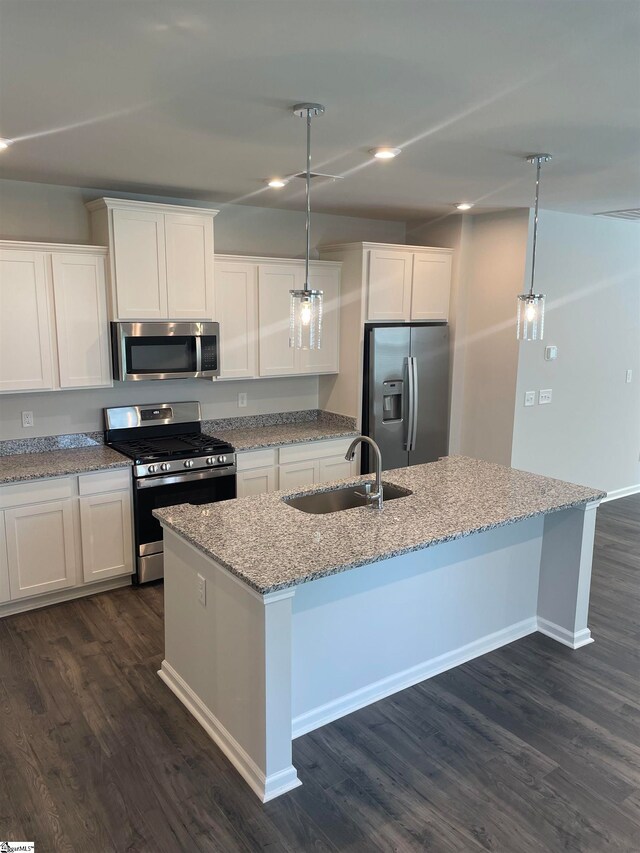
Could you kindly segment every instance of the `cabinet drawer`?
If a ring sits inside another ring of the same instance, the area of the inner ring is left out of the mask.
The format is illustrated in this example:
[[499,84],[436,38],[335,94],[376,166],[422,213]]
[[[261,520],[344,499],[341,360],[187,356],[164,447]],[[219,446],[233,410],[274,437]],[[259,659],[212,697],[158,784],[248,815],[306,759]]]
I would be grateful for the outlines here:
[[272,448],[249,451],[238,452],[236,458],[237,466],[237,470],[240,471],[265,467],[273,466],[277,464],[276,454],[277,450]]
[[98,494],[113,491],[129,489],[131,478],[130,467],[122,469],[112,470],[82,474],[78,478],[80,495]]
[[64,477],[23,482],[11,485],[0,486],[0,508],[4,509],[17,506],[33,504],[53,500],[61,500],[75,495],[75,477]]
[[279,455],[279,459],[280,463],[288,463],[308,460],[312,460],[338,456],[344,456],[353,438],[340,438],[299,444],[280,448]]

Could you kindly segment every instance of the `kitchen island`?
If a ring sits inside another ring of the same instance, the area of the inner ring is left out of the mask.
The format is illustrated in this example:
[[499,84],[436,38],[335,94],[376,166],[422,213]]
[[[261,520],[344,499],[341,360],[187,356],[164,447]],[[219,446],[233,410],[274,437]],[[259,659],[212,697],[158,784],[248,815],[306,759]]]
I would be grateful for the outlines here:
[[[575,649],[592,641],[587,623],[595,513],[604,492],[464,457],[447,457],[435,463],[384,472],[384,480],[411,493],[385,504],[383,509],[360,507],[324,515],[305,514],[282,499],[301,493],[300,489],[203,506],[185,505],[156,510],[165,536],[165,657],[159,675],[214,739],[263,802],[300,785],[292,760],[292,739],[388,695],[538,630]],[[339,484],[329,483],[306,491],[329,491]]]

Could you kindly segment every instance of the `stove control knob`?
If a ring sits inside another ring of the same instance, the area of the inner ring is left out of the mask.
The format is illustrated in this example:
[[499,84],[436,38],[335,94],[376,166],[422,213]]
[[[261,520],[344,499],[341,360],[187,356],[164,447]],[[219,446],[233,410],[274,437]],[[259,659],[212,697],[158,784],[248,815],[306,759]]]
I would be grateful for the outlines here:
[[223,464],[227,462],[227,457],[223,455],[222,455],[218,457],[218,462]]
[[216,457],[212,456],[210,456],[206,458],[206,464],[209,465],[214,465],[216,462]]
[[170,464],[168,463],[162,463],[160,467],[162,471],[166,471],[165,472],[170,470]]
[[158,466],[154,464],[152,464],[148,466],[148,473],[150,474],[154,474],[158,470]]
[[189,459],[183,462],[185,468],[192,468],[194,464],[193,460],[191,459]]

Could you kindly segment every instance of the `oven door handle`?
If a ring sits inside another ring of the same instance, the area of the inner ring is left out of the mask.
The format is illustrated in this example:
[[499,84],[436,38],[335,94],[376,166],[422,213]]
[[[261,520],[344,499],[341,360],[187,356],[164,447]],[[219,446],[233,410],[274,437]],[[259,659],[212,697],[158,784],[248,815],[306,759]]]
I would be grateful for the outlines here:
[[200,470],[186,473],[172,474],[160,476],[142,478],[135,480],[137,489],[144,489],[188,482],[233,475],[237,472],[235,464],[221,468]]

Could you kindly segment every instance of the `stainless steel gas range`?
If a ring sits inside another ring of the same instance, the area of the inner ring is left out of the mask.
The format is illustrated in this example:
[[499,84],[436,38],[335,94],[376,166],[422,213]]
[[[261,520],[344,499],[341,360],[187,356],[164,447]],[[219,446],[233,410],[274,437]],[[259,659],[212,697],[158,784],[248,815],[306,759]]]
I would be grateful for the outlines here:
[[200,405],[197,401],[105,408],[105,444],[133,460],[134,523],[137,572],[133,582],[143,583],[161,578],[163,574],[163,543],[161,526],[152,514],[155,508],[187,503],[202,504],[236,498],[236,460],[234,447],[220,439],[202,433]]

